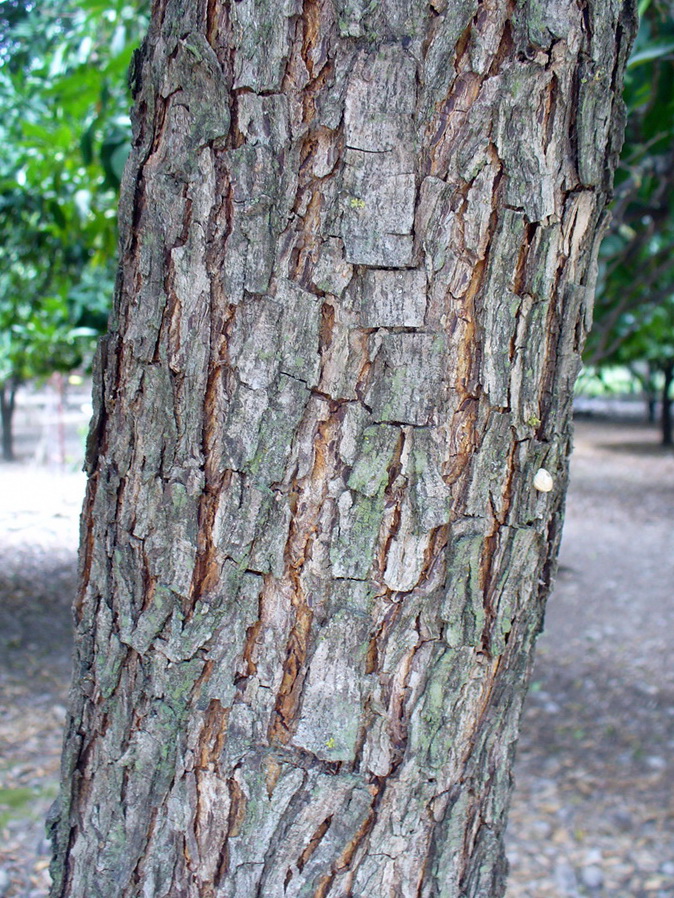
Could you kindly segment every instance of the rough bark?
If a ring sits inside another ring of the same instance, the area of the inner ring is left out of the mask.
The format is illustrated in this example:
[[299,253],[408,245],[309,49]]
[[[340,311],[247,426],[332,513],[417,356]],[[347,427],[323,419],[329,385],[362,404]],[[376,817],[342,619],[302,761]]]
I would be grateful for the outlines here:
[[[149,36],[134,63],[135,137],[121,200],[121,265],[113,324],[98,357],[83,523],[75,680],[63,761],[63,788],[53,816],[53,898],[356,896],[501,896],[506,872],[502,841],[519,713],[559,541],[570,442],[572,389],[591,312],[597,242],[622,132],[621,77],[634,27],[633,4],[609,0],[381,0],[156,1]],[[551,492],[536,491],[533,477],[542,466],[554,477]]]

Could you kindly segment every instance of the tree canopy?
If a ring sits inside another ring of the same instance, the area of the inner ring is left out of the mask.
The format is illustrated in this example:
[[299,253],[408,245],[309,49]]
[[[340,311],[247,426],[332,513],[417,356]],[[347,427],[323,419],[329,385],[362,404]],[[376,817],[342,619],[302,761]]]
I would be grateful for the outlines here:
[[[626,139],[616,177],[616,188],[610,229],[602,244],[594,328],[588,340],[585,358],[589,365],[624,364],[630,366],[648,392],[652,392],[654,376],[667,380],[666,372],[674,363],[674,19],[672,3],[642,0],[640,28],[626,74],[624,94],[628,112]],[[663,406],[669,402],[669,392],[663,392]]]
[[90,348],[92,338],[105,327],[114,277],[116,238],[116,206],[119,183],[129,145],[128,93],[125,76],[132,52],[146,26],[146,12],[136,4],[117,0],[73,2],[69,0],[6,0],[0,7],[0,137],[4,150],[0,167],[0,384],[3,394],[25,379],[75,367]]

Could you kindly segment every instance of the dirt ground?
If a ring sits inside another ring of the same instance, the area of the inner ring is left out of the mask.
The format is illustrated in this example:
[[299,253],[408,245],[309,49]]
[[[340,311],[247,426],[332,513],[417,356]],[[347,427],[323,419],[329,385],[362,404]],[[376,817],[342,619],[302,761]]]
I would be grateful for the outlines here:
[[548,605],[545,633],[539,638],[533,683],[523,721],[509,829],[511,876],[508,898],[562,898],[583,895],[611,898],[674,898],[674,454],[659,448],[657,432],[642,425],[577,423],[571,482],[557,585]]
[[[580,422],[577,432],[559,578],[548,608],[546,630],[539,642],[534,680],[524,717],[508,841],[512,875],[507,898],[674,898],[674,455],[658,448],[656,432],[641,426]],[[48,847],[43,834],[43,819],[56,791],[60,745],[70,667],[69,607],[75,584],[77,520],[84,480],[76,473],[67,472],[27,464],[0,465],[0,863],[0,898],[45,898],[48,886]]]

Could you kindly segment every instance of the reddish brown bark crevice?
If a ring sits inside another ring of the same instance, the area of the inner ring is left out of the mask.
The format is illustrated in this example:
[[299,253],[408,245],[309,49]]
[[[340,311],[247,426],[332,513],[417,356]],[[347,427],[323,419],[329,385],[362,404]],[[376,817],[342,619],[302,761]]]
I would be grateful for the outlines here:
[[257,672],[257,666],[254,659],[258,640],[263,627],[264,603],[265,590],[270,588],[269,579],[267,576],[267,581],[261,593],[258,611],[258,618],[254,624],[247,629],[245,641],[240,668],[241,672],[239,676],[235,681],[238,690],[241,695],[244,692],[246,683],[250,677],[254,676]]
[[226,727],[230,709],[224,708],[217,699],[212,699],[206,711],[199,744],[198,766],[204,769],[208,769],[210,765],[218,765],[225,740]]
[[315,73],[314,52],[325,39],[324,23],[322,19],[324,4],[318,0],[303,0],[302,20],[302,41],[301,56],[305,63],[310,78],[315,79]]
[[543,111],[542,125],[545,135],[543,145],[546,152],[553,142],[559,91],[559,82],[557,77],[553,70],[550,78]]
[[419,580],[415,586],[415,589],[424,584],[433,578],[437,566],[444,563],[445,553],[450,537],[451,528],[449,524],[438,526],[433,530],[430,537],[429,542],[424,554],[424,561]]
[[301,577],[305,563],[310,556],[318,525],[318,520],[326,497],[328,476],[338,465],[336,450],[339,419],[332,413],[327,419],[317,424],[313,445],[314,452],[312,470],[304,481],[294,484],[293,488],[295,508],[285,552],[286,558],[285,578],[295,615],[294,621],[288,640],[282,678],[269,730],[269,739],[285,744],[290,741],[296,724],[301,692],[306,672],[306,662],[314,614],[308,603]]
[[248,802],[244,793],[235,777],[231,777],[227,783],[230,799],[230,803],[226,835],[222,845],[213,884],[217,889],[228,874],[230,861],[229,840],[239,835],[244,821]]
[[[320,880],[312,898],[326,898],[337,875],[347,871],[352,863],[357,852],[366,841],[371,832],[376,820],[377,813],[376,809],[385,785],[376,781],[368,787],[372,797],[371,809],[352,838],[344,847],[330,872]],[[346,898],[350,898],[352,891],[347,886]]]
[[271,725],[269,731],[270,742],[288,743],[292,737],[305,674],[305,663],[313,618],[312,612],[307,606],[295,604],[296,611],[295,622],[287,644],[283,675],[277,698]]
[[388,590],[381,595],[377,596],[380,604],[386,609],[376,627],[373,631],[369,642],[365,669],[367,674],[376,673],[379,669],[379,658],[385,648],[387,637],[400,615],[402,607],[402,601],[394,601],[391,592]]
[[300,872],[303,870],[307,862],[316,851],[321,841],[328,831],[332,823],[333,817],[331,814],[321,823],[298,859],[296,865]]
[[428,150],[427,174],[442,178],[447,172],[447,162],[452,150],[452,145],[460,140],[468,121],[471,109],[477,101],[486,79],[495,77],[506,60],[512,55],[513,45],[511,29],[511,18],[515,11],[515,2],[508,0],[508,13],[503,15],[503,28],[498,48],[494,54],[490,66],[481,74],[473,72],[470,54],[471,45],[479,42],[483,30],[491,24],[494,16],[501,16],[500,3],[492,9],[489,4],[481,2],[473,19],[459,38],[455,47],[453,63],[456,75],[450,84],[449,94],[436,105],[436,112],[427,129],[424,143]]
[[222,567],[213,538],[214,522],[219,499],[219,493],[204,491],[199,504],[198,519],[199,525],[196,560],[188,595],[183,598],[183,611],[186,621],[189,621],[198,602],[216,591],[222,574]]
[[217,52],[218,48],[218,38],[220,26],[219,18],[221,14],[217,0],[206,0],[206,28],[205,30],[207,39],[212,48]]
[[514,272],[512,283],[512,292],[521,296],[525,285],[526,269],[529,256],[529,251],[539,226],[538,222],[531,222],[525,221],[524,237]]

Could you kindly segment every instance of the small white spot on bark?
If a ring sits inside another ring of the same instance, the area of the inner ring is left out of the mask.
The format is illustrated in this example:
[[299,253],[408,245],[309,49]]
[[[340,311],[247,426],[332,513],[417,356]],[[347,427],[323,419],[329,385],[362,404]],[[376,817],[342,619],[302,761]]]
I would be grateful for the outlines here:
[[554,483],[552,476],[546,469],[541,468],[535,473],[533,484],[538,491],[545,492],[549,492],[552,490]]

